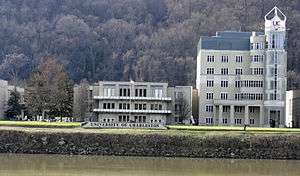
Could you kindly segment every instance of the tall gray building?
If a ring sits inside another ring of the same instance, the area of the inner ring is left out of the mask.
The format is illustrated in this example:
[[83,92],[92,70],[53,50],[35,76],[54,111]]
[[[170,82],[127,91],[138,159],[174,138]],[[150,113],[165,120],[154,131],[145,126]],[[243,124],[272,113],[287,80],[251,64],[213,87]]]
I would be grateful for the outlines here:
[[[101,81],[96,84],[89,86],[88,102],[92,103],[90,110],[95,116],[87,121],[99,122],[107,124],[123,123],[142,124],[158,124],[163,125],[167,124],[190,123],[192,119],[192,86],[183,86],[169,87],[167,83],[143,82],[125,82]],[[74,94],[77,94],[75,90]]]
[[197,68],[197,79],[196,86],[199,92],[199,123],[209,125],[242,125],[247,124],[251,126],[280,127],[285,126],[285,101],[286,79],[287,54],[286,49],[286,16],[275,6],[265,17],[265,32],[217,32],[215,37],[201,37],[198,45]]

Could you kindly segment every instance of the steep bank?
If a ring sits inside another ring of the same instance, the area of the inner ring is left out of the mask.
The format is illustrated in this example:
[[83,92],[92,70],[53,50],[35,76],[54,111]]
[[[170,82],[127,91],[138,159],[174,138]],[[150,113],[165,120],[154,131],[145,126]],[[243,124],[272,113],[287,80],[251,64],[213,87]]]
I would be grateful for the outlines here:
[[163,131],[147,130],[111,130],[57,129],[46,129],[7,127],[0,127],[0,153],[20,153],[43,154],[70,154],[113,155],[138,156],[156,156],[179,157],[227,158],[239,158],[262,159],[300,159],[300,133],[252,133],[230,132],[201,132],[183,131],[167,130]]

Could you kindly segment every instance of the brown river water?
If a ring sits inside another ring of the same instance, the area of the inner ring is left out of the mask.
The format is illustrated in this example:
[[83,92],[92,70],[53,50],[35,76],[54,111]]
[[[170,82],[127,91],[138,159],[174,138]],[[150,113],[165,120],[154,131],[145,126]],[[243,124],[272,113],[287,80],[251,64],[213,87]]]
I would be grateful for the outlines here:
[[103,156],[77,156],[55,155],[38,155],[4,154],[0,154],[0,176],[230,176],[287,176],[300,176],[300,161],[294,160],[285,161],[283,160],[241,160],[219,159],[201,159],[179,158],[165,158],[143,157],[125,157]]

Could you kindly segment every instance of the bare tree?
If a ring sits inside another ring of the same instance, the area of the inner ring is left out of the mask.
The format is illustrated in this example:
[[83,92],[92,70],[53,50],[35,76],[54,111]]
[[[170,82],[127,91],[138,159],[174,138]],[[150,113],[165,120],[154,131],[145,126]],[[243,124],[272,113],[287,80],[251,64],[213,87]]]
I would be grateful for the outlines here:
[[189,103],[182,97],[179,97],[176,101],[176,105],[174,106],[177,106],[176,110],[177,108],[176,114],[179,115],[179,122],[183,122],[184,120],[188,120],[191,116],[191,107]]
[[74,99],[73,112],[73,116],[76,120],[77,121],[84,121],[86,114],[88,111],[88,91],[89,85],[87,80],[85,79],[83,80],[82,80],[80,84],[75,86],[74,89]]

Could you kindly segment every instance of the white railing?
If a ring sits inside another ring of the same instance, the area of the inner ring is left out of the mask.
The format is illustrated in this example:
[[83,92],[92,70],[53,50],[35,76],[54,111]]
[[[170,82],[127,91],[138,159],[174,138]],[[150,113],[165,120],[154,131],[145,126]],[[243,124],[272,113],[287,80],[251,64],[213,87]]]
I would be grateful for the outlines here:
[[122,109],[94,109],[94,112],[110,113],[140,113],[155,114],[170,114],[172,113],[171,110],[138,110]]
[[170,101],[173,99],[170,97],[142,97],[126,96],[122,97],[124,96],[94,96],[94,99],[105,100],[142,100],[159,101]]

